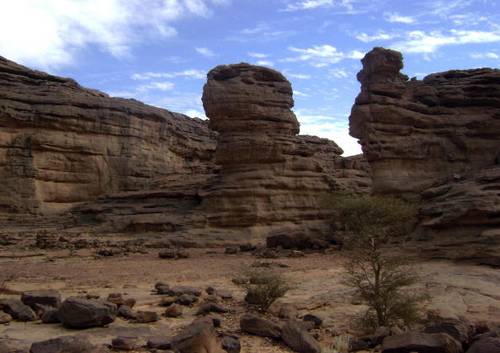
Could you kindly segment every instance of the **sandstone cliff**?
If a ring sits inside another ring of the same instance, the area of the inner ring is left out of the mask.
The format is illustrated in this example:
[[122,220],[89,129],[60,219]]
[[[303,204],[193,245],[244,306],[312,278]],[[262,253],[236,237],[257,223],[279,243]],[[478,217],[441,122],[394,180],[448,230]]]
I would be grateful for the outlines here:
[[500,70],[492,69],[454,70],[430,75],[421,80],[411,79],[399,72],[403,68],[402,55],[397,52],[376,47],[363,58],[363,70],[357,75],[362,86],[350,116],[350,131],[352,136],[359,138],[372,171],[374,193],[392,194],[420,201],[420,225],[417,231],[420,240],[433,240],[431,250],[440,254],[439,243],[446,256],[483,259],[500,262],[498,251],[500,238]]
[[157,180],[173,175],[207,174],[212,167],[213,152],[215,148],[215,135],[203,121],[142,104],[137,101],[110,97],[103,93],[81,87],[73,80],[53,76],[26,68],[0,57],[0,179],[0,212],[49,214],[63,212],[80,203],[93,200],[103,195],[126,191],[146,190],[152,188]]

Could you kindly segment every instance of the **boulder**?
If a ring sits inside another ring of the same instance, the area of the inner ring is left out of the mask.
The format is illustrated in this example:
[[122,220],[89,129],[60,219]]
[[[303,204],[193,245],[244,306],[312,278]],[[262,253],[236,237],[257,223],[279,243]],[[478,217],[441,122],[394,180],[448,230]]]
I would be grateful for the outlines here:
[[424,333],[445,333],[449,335],[455,339],[459,342],[464,346],[469,346],[472,336],[473,330],[471,325],[461,320],[453,319],[440,319],[425,326]]
[[323,319],[317,315],[313,314],[307,314],[303,316],[303,321],[307,322],[308,321],[313,323],[316,328],[318,328],[322,325],[323,321]]
[[172,296],[179,296],[185,294],[186,294],[198,297],[202,295],[202,291],[196,288],[187,286],[177,286],[171,288],[168,294]]
[[189,306],[197,302],[198,301],[198,297],[194,295],[188,294],[182,294],[177,298],[176,303],[187,306]]
[[8,299],[0,301],[0,309],[3,309],[4,312],[10,315],[13,319],[24,322],[31,321],[35,321],[37,318],[35,312],[28,306],[24,304],[21,300],[15,299]]
[[176,318],[182,316],[183,312],[182,306],[176,304],[169,306],[165,311],[165,316],[167,317]]
[[472,343],[472,344],[466,353],[500,353],[500,337],[485,337],[479,339]]
[[240,322],[240,327],[242,331],[249,334],[258,336],[263,337],[268,337],[272,338],[277,339],[281,338],[282,333],[282,329],[280,325],[276,323],[256,315],[250,314],[246,314],[241,317]]
[[42,315],[40,317],[42,322],[46,324],[51,324],[60,322],[58,309],[54,308],[47,308],[47,309],[43,311]]
[[71,328],[78,328],[78,329],[102,326],[109,324],[115,320],[117,313],[117,308],[115,304],[107,302],[103,302],[74,297],[70,297],[62,303],[59,309],[59,319],[64,326]]
[[146,347],[150,349],[167,350],[171,349],[172,345],[171,343],[171,339],[166,337],[160,336],[156,336],[158,337],[152,337],[148,339]]
[[135,313],[135,317],[134,322],[139,323],[150,323],[154,322],[159,321],[160,317],[157,312],[149,311],[136,311]]
[[321,348],[318,343],[310,333],[306,331],[300,323],[292,320],[288,320],[282,327],[282,333],[281,337],[284,343],[288,346],[293,350],[300,353],[321,353]]
[[238,337],[234,336],[224,335],[222,341],[222,349],[228,353],[240,353],[241,349],[241,345]]
[[23,293],[21,297],[21,301],[25,304],[33,308],[37,305],[49,306],[57,308],[61,303],[61,296],[58,291],[52,290],[39,290],[35,291],[28,291]]
[[214,327],[211,322],[203,320],[204,321],[196,321],[184,328],[180,333],[173,337],[171,342],[173,350],[182,353],[222,353],[224,352],[221,347],[221,343],[219,341]]
[[409,332],[403,334],[386,337],[383,341],[382,348],[382,353],[409,353],[413,352],[426,353],[462,353],[463,351],[461,344],[447,334],[443,333],[436,333],[432,334],[413,332]]
[[133,337],[119,336],[115,338],[114,338],[111,343],[113,350],[122,351],[134,351],[139,349],[141,345],[140,339],[137,337]]
[[196,315],[206,315],[210,313],[227,313],[228,309],[218,304],[211,302],[207,302],[203,304],[202,304],[197,311]]
[[137,316],[136,312],[132,310],[133,309],[126,305],[123,305],[119,307],[117,314],[120,317],[126,320],[136,320]]

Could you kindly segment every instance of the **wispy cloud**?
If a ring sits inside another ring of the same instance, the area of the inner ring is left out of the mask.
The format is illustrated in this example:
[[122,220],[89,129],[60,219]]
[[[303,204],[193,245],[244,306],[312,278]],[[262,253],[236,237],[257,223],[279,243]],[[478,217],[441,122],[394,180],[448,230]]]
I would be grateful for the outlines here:
[[163,78],[167,78],[171,79],[172,78],[183,77],[193,79],[206,79],[206,72],[202,70],[189,69],[185,70],[176,72],[155,72],[135,73],[130,77],[134,80],[147,80]]
[[497,54],[493,52],[486,52],[484,53],[471,53],[470,56],[471,58],[476,59],[490,59],[495,60],[500,58],[500,56]]
[[170,82],[151,82],[149,83],[140,85],[135,89],[139,92],[143,93],[152,90],[166,91],[171,90],[175,87],[174,83]]
[[269,60],[258,60],[256,63],[257,65],[264,66],[272,67],[274,66],[274,62]]
[[255,52],[251,52],[247,53],[248,55],[249,56],[255,58],[264,59],[268,57],[269,55],[267,54]]
[[6,57],[25,64],[47,69],[72,64],[79,50],[94,44],[113,56],[121,58],[129,56],[134,45],[149,36],[172,37],[177,33],[173,22],[187,16],[196,16],[209,17],[212,13],[211,6],[224,4],[222,0],[170,0],[166,1],[144,0],[16,0],[4,6],[0,12],[0,52]]
[[252,39],[263,41],[269,41],[281,39],[292,36],[298,32],[292,29],[278,29],[277,26],[272,26],[267,23],[260,23],[255,26],[246,28],[245,28],[232,35],[230,35],[226,40],[242,42],[247,42]]
[[297,79],[302,80],[307,80],[311,79],[311,75],[307,74],[296,73],[292,73],[285,71],[284,74],[288,77]]
[[345,59],[360,59],[365,55],[361,52],[356,50],[348,52],[339,51],[336,47],[326,44],[310,47],[312,48],[302,48],[290,47],[289,50],[299,55],[291,57],[289,57],[282,60],[286,62],[297,62],[301,61],[308,62],[311,66],[318,67],[323,67],[340,62]]
[[397,13],[385,13],[385,17],[386,21],[392,23],[413,24],[417,22],[415,18],[410,16],[404,16]]
[[342,79],[343,78],[347,78],[350,76],[348,72],[344,69],[340,68],[337,68],[329,70],[329,73],[336,78]]
[[383,31],[379,31],[374,34],[370,35],[366,33],[360,33],[356,35],[355,34],[355,38],[361,41],[366,43],[374,41],[384,41],[393,39],[398,36],[397,35],[392,33],[388,33]]
[[204,47],[196,47],[195,50],[197,53],[203,56],[208,57],[215,57],[216,55],[211,49]]
[[301,0],[299,1],[295,1],[291,3],[287,4],[284,10],[289,12],[291,11],[310,10],[321,8],[331,8],[335,7],[338,8],[342,8],[349,11],[353,11],[353,6],[354,0]]
[[500,31],[460,30],[453,29],[447,32],[437,31],[428,32],[424,31],[413,31],[407,32],[404,39],[391,45],[395,49],[408,53],[422,53],[427,54],[432,53],[444,46],[457,45],[500,42]]

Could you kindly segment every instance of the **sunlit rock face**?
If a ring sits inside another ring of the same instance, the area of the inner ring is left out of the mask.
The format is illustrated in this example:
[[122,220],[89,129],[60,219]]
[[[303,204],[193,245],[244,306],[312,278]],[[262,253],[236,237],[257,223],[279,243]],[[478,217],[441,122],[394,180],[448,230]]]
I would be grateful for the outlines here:
[[183,115],[145,105],[135,100],[112,98],[103,93],[81,87],[72,79],[62,78],[31,70],[0,57],[0,213],[12,213],[49,214],[66,212],[74,206],[108,194],[149,189],[160,179],[176,174],[203,174],[212,168],[212,159],[215,146],[214,133],[210,131],[206,123],[198,119],[189,119]]
[[299,124],[291,109],[294,104],[291,85],[282,74],[270,69],[246,64],[218,66],[209,72],[202,99],[206,113],[210,120],[210,127],[219,133],[215,157],[216,162],[221,168],[218,181],[207,191],[205,205],[212,213],[209,218],[209,222],[212,226],[235,227],[253,227],[256,233],[276,227],[300,227],[304,230],[324,231],[326,215],[321,204],[322,197],[332,190],[333,181],[315,155],[318,151],[313,144],[298,136]]
[[350,116],[350,132],[353,137],[359,138],[365,155],[370,164],[373,174],[373,185],[375,192],[402,194],[415,197],[425,189],[453,179],[455,174],[467,175],[485,167],[491,166],[498,162],[500,148],[500,70],[490,69],[456,70],[429,75],[422,80],[410,80],[399,71],[403,66],[401,53],[376,47],[362,59],[363,69],[357,74],[362,86]]
[[[421,80],[409,79],[399,72],[403,66],[401,53],[376,47],[363,58],[363,70],[357,76],[362,85],[350,117],[350,132],[352,136],[359,138],[366,158],[372,170],[374,193],[392,194],[418,200],[421,204],[419,233],[423,235],[422,239],[439,239],[443,244],[443,252],[448,256],[475,259],[500,265],[498,246],[500,242],[500,70],[487,68],[467,70],[454,70],[430,75]],[[434,244],[433,251],[440,256],[444,256]]]

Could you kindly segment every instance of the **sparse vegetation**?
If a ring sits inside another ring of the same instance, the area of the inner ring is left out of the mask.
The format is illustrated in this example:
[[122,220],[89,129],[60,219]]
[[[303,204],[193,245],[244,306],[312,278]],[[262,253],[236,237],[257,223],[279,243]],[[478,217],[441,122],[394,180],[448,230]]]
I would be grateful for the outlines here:
[[347,335],[339,335],[334,338],[334,341],[331,347],[323,348],[322,352],[325,353],[347,353],[351,350],[350,349],[351,336]]
[[254,269],[244,271],[240,277],[240,284],[246,291],[245,301],[248,304],[255,307],[259,312],[266,312],[273,303],[278,299],[284,296],[291,288],[290,284],[286,278],[281,273],[267,269]]
[[361,321],[366,329],[375,329],[381,326],[389,326],[401,323],[409,327],[419,319],[419,303],[423,297],[408,293],[405,289],[416,283],[418,279],[407,259],[389,253],[385,248],[388,243],[406,233],[416,214],[415,209],[411,204],[393,198],[362,195],[341,195],[336,197],[334,206],[337,211],[338,217],[348,234],[344,240],[348,250],[349,261],[346,267],[347,271],[345,283],[355,289],[355,295],[361,299],[369,308]]

